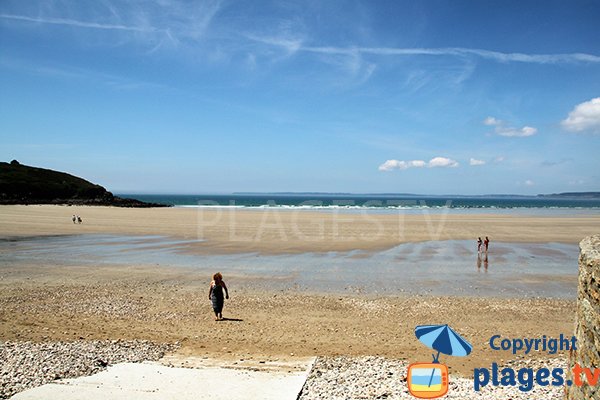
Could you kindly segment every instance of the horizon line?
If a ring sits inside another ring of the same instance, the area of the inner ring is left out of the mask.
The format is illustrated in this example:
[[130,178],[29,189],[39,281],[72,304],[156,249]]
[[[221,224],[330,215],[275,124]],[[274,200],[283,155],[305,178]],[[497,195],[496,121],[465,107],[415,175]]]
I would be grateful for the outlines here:
[[559,196],[576,195],[574,196],[589,195],[600,196],[600,191],[591,191],[546,193],[530,194],[500,193],[476,194],[435,194],[413,193],[391,192],[331,192],[309,191],[261,191],[217,192],[191,193],[145,192],[114,191],[114,195],[131,195],[164,196],[206,196],[210,195],[221,196],[263,195],[301,195],[305,196],[310,195],[355,196],[396,196],[419,197],[532,197]]

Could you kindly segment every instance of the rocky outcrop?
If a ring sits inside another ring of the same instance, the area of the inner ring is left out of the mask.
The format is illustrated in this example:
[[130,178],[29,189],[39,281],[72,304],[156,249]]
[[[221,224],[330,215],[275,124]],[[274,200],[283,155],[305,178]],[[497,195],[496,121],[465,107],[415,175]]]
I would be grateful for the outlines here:
[[94,184],[84,179],[62,172],[23,165],[14,159],[11,163],[0,162],[0,204],[55,204],[78,205],[94,205],[128,207],[166,207],[164,204],[147,203],[133,199],[125,199],[115,196],[100,185]]
[[[566,398],[576,400],[600,399],[600,380],[597,386],[591,386],[585,377],[585,373],[580,373],[578,378],[572,372],[576,365],[585,368],[595,369],[600,368],[600,235],[595,235],[586,238],[580,242],[579,273],[577,307],[575,333],[577,340],[577,350],[571,353],[569,362],[570,368],[566,378],[573,383],[566,388]],[[581,387],[576,384],[577,380],[583,381]]]

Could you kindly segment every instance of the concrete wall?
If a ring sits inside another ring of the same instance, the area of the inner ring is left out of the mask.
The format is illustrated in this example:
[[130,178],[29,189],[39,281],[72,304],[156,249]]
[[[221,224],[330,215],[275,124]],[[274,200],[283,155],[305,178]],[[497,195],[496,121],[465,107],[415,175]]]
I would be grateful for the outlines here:
[[[580,243],[579,276],[575,333],[577,340],[577,350],[571,353],[569,362],[571,371],[576,363],[583,367],[594,368],[600,368],[600,234],[585,238]],[[580,387],[573,385],[566,387],[566,398],[576,400],[600,399],[600,381],[595,388],[585,383]],[[567,374],[567,379],[575,381],[570,370]]]

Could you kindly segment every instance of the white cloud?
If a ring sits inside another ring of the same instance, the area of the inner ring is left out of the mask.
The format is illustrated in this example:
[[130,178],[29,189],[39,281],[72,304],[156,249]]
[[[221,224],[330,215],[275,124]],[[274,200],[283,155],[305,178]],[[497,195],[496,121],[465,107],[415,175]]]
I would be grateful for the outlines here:
[[498,135],[508,137],[526,137],[534,135],[537,133],[537,129],[533,127],[525,126],[521,128],[507,127],[499,127],[497,126],[495,131]]
[[493,159],[494,163],[500,163],[504,161],[505,161],[505,157],[503,156],[499,156]]
[[485,125],[492,126],[498,125],[501,122],[495,118],[490,116],[491,117],[487,117],[483,122]]
[[470,158],[470,165],[472,166],[476,166],[485,165],[486,163],[485,161],[476,159],[474,158]]
[[406,169],[405,164],[404,162],[401,162],[397,160],[386,160],[385,162],[378,167],[379,171],[391,171],[394,169]]
[[561,122],[562,127],[568,131],[577,132],[581,132],[600,133],[600,97],[598,97],[579,104],[571,111],[566,119]]
[[445,167],[456,167],[460,164],[454,160],[448,158],[442,157],[436,157],[427,162],[420,160],[403,161],[401,160],[388,160],[379,166],[380,171],[405,170],[409,168],[421,168],[428,167],[426,168]]
[[395,169],[403,170],[414,167],[420,168],[425,166],[425,162],[421,160],[407,161],[391,160],[387,160],[385,163],[379,166],[379,171],[391,171]]
[[412,167],[416,167],[421,168],[426,166],[426,164],[424,161],[420,160],[413,160],[415,161],[410,161],[409,164]]
[[454,160],[448,158],[442,157],[436,157],[432,159],[431,159],[428,164],[427,166],[431,168],[434,167],[456,167],[460,164]]
[[517,128],[513,127],[507,125],[505,121],[500,120],[490,116],[484,119],[483,124],[489,126],[495,126],[494,130],[497,135],[508,137],[526,137],[534,135],[537,133],[537,129],[529,126],[525,126],[521,128]]

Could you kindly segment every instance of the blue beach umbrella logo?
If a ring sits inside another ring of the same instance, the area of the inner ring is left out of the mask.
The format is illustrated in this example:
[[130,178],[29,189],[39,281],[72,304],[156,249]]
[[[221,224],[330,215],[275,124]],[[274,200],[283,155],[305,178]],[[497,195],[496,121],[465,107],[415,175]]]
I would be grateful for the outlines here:
[[439,362],[440,353],[453,356],[466,356],[471,353],[473,346],[446,324],[444,325],[423,325],[415,327],[415,335],[424,345],[438,352],[433,354],[433,361],[429,363],[416,363],[409,365],[407,379],[409,392],[415,397],[428,399],[444,396],[448,390],[448,370],[447,366]]
[[433,355],[433,362],[438,363],[440,353],[453,356],[466,356],[472,352],[472,345],[469,343],[451,328],[446,324],[444,325],[423,325],[415,327],[415,335],[421,342],[430,348],[437,351],[437,355]]

